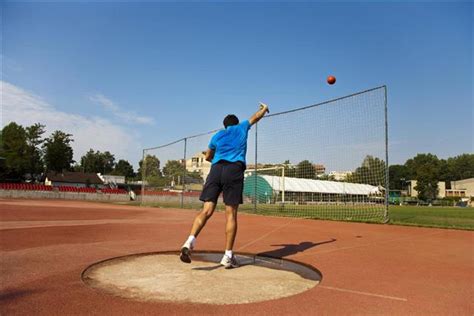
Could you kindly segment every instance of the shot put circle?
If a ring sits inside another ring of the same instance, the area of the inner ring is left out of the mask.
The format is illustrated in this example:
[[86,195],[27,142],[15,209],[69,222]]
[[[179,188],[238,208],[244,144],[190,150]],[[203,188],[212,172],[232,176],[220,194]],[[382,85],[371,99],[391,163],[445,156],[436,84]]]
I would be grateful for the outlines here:
[[289,260],[272,258],[250,254],[236,254],[241,266],[234,269],[225,269],[219,263],[223,253],[211,252],[194,252],[192,256],[192,264],[181,263],[177,252],[161,252],[137,254],[109,259],[89,266],[82,274],[83,282],[94,289],[124,298],[142,301],[173,302],[186,302],[223,305],[228,304],[243,304],[277,299],[294,295],[307,291],[319,284],[322,278],[321,273],[316,269],[308,265]]

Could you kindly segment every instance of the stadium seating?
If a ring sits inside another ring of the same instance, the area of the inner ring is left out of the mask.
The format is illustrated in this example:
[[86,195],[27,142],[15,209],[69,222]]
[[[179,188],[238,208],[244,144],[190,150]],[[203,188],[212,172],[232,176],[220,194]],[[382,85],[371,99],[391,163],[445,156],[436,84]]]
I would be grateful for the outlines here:
[[58,188],[60,192],[67,192],[86,193],[95,193],[98,191],[94,188],[89,187],[83,187],[65,186],[59,186]]
[[[149,190],[145,191],[145,195],[165,196],[174,196],[181,195],[181,193],[179,192],[161,191],[147,191]],[[184,196],[200,196],[201,192],[199,191],[191,191],[187,192],[184,192]]]
[[126,190],[122,189],[114,189],[108,188],[105,188],[101,189],[101,192],[107,194],[128,194],[128,192]]
[[0,189],[7,190],[19,190],[40,191],[50,191],[54,190],[52,186],[48,186],[41,184],[21,183],[0,183]]

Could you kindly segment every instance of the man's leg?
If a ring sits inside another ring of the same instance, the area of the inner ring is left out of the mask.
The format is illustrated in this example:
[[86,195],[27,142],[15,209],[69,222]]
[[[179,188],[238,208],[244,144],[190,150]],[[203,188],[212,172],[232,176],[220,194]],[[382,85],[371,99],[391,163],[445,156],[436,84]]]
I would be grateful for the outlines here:
[[232,251],[237,231],[237,212],[239,205],[226,205],[225,207],[226,219],[226,248],[224,249]]
[[197,237],[209,218],[213,215],[216,205],[216,203],[212,202],[204,202],[204,205],[202,210],[195,218],[191,231],[190,235],[196,237]]
[[225,253],[221,261],[221,263],[226,269],[231,268],[235,268],[239,266],[239,264],[234,256],[232,251],[238,227],[237,222],[237,216],[238,204],[236,205],[226,205],[225,209],[226,217],[226,247]]
[[182,247],[180,257],[181,261],[187,263],[191,263],[191,251],[194,247],[195,238],[197,237],[209,218],[213,215],[217,203],[211,202],[205,202],[202,210],[195,218],[191,230],[190,235]]

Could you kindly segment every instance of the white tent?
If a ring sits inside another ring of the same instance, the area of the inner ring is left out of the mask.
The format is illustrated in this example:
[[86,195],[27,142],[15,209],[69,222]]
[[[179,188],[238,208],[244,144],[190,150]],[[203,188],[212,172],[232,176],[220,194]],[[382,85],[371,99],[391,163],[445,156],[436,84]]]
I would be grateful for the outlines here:
[[316,193],[339,194],[364,195],[372,195],[381,194],[383,189],[378,187],[366,184],[351,183],[331,181],[326,181],[310,179],[297,178],[287,177],[283,178],[278,176],[260,175],[258,176],[262,178],[271,186],[274,191],[282,191],[284,185],[284,192],[301,192]]

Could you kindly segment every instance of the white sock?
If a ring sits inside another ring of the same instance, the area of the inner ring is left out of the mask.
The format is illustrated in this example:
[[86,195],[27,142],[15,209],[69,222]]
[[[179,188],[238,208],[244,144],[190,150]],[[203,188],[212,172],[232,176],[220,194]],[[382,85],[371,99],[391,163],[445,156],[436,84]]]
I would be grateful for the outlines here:
[[191,235],[190,235],[185,243],[186,244],[192,247],[193,249],[195,244],[196,239],[195,236]]
[[225,255],[229,257],[230,258],[232,258],[233,254],[232,250],[225,250]]

